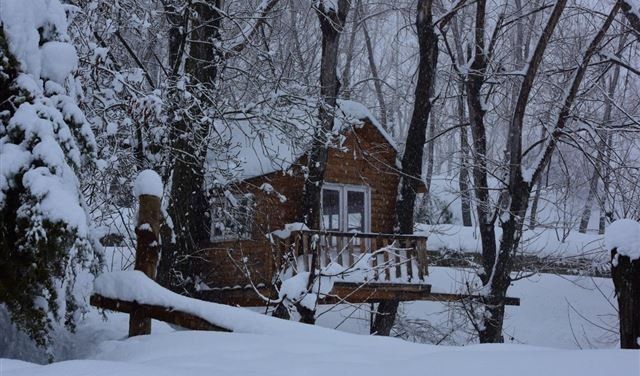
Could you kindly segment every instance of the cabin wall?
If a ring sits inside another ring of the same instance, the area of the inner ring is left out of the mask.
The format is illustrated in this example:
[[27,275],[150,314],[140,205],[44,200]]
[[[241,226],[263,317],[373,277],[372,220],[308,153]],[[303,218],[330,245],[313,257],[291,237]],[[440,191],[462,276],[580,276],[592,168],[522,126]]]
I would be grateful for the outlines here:
[[[248,279],[227,256],[227,249],[233,249],[231,253],[236,261],[243,257],[248,257],[250,264],[250,270],[254,284],[261,283],[269,284],[275,269],[272,247],[267,240],[267,233],[283,228],[285,224],[299,221],[299,212],[302,200],[304,181],[300,167],[294,167],[291,174],[276,172],[249,179],[236,184],[232,190],[244,193],[253,193],[255,200],[255,209],[251,240],[228,241],[218,242],[205,246],[209,266],[205,266],[206,283],[210,286],[246,286]],[[348,151],[333,149],[329,150],[325,181],[331,183],[369,186],[371,191],[371,231],[378,233],[393,233],[395,206],[399,176],[396,171],[396,151],[376,129],[369,123],[348,133],[343,145]],[[264,184],[269,184],[274,190],[265,189]],[[300,158],[299,165],[305,165],[304,158]],[[287,200],[281,201],[283,195]]]
[[327,168],[325,174],[325,182],[340,184],[348,184],[369,186],[371,190],[371,231],[377,233],[393,233],[397,189],[399,182],[399,176],[396,170],[396,151],[376,129],[373,125],[367,124],[361,128],[356,128],[345,141],[344,146],[349,150],[345,152],[333,149],[329,152]]

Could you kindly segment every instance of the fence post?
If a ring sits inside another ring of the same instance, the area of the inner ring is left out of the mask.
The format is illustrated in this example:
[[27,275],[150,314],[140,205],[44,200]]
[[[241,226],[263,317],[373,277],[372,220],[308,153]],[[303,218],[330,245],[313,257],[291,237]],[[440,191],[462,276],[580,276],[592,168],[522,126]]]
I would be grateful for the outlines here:
[[[141,271],[154,281],[160,254],[160,248],[159,233],[162,216],[161,211],[161,198],[163,189],[160,177],[153,170],[143,170],[138,176],[135,183],[134,192],[139,201],[137,224],[135,230],[137,239],[135,265],[133,269]],[[138,307],[131,312],[129,322],[129,336],[144,335],[151,333],[151,321],[144,309]]]

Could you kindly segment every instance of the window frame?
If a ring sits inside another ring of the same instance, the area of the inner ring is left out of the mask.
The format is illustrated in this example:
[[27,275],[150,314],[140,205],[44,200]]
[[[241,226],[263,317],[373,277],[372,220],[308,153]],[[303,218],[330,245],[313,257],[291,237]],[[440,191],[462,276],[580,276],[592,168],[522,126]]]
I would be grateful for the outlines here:
[[[337,191],[339,192],[339,198],[340,202],[339,207],[339,232],[348,232],[347,218],[348,208],[348,192],[362,192],[364,195],[364,228],[362,233],[371,233],[371,188],[366,185],[338,184],[339,183],[323,183],[321,194],[320,226],[324,227],[324,222],[322,219],[323,212],[324,192],[325,189]],[[329,231],[337,231],[335,230],[326,230]],[[323,227],[321,230],[325,230]]]

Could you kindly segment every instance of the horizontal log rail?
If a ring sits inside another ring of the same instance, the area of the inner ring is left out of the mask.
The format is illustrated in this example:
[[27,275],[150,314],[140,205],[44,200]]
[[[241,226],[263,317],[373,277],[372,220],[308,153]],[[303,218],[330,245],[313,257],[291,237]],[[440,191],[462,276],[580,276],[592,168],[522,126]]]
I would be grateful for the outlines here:
[[347,237],[369,239],[374,239],[372,238],[381,239],[406,240],[406,241],[417,240],[427,240],[427,237],[422,235],[406,234],[377,233],[355,232],[347,232],[328,230],[299,230],[294,232],[313,234],[319,234],[328,236],[341,237]]
[[[315,252],[317,252],[316,267],[320,269],[327,267],[330,263],[337,263],[348,270],[362,272],[364,267],[370,271],[368,279],[360,282],[424,283],[428,273],[426,240],[425,236],[391,234],[308,230],[292,231],[289,237],[281,240],[277,259],[281,263],[276,266],[276,270],[282,270],[293,264],[293,274],[311,270]],[[367,265],[360,263],[366,255]],[[283,265],[283,263],[288,261],[289,265]]]
[[181,311],[171,307],[145,304],[141,304],[135,301],[129,301],[105,297],[94,293],[90,298],[90,304],[95,307],[123,313],[142,312],[146,318],[162,321],[179,326],[186,329],[197,330],[231,332],[231,330],[219,326],[193,314]]

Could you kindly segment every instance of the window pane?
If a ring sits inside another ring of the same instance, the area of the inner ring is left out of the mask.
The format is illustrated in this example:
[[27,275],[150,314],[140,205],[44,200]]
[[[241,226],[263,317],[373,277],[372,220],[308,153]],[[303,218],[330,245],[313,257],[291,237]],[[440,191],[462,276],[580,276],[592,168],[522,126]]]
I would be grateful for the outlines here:
[[337,190],[323,189],[322,200],[322,225],[323,229],[328,230],[340,230],[340,192]]
[[251,234],[254,211],[254,202],[253,195],[249,194],[233,194],[225,190],[225,192],[213,198],[211,216],[212,221],[211,234],[211,240],[236,239],[247,239],[251,238]]
[[352,191],[348,191],[347,194],[347,218],[348,222],[347,231],[351,232],[352,231],[364,232],[365,228],[365,196],[364,192]]

